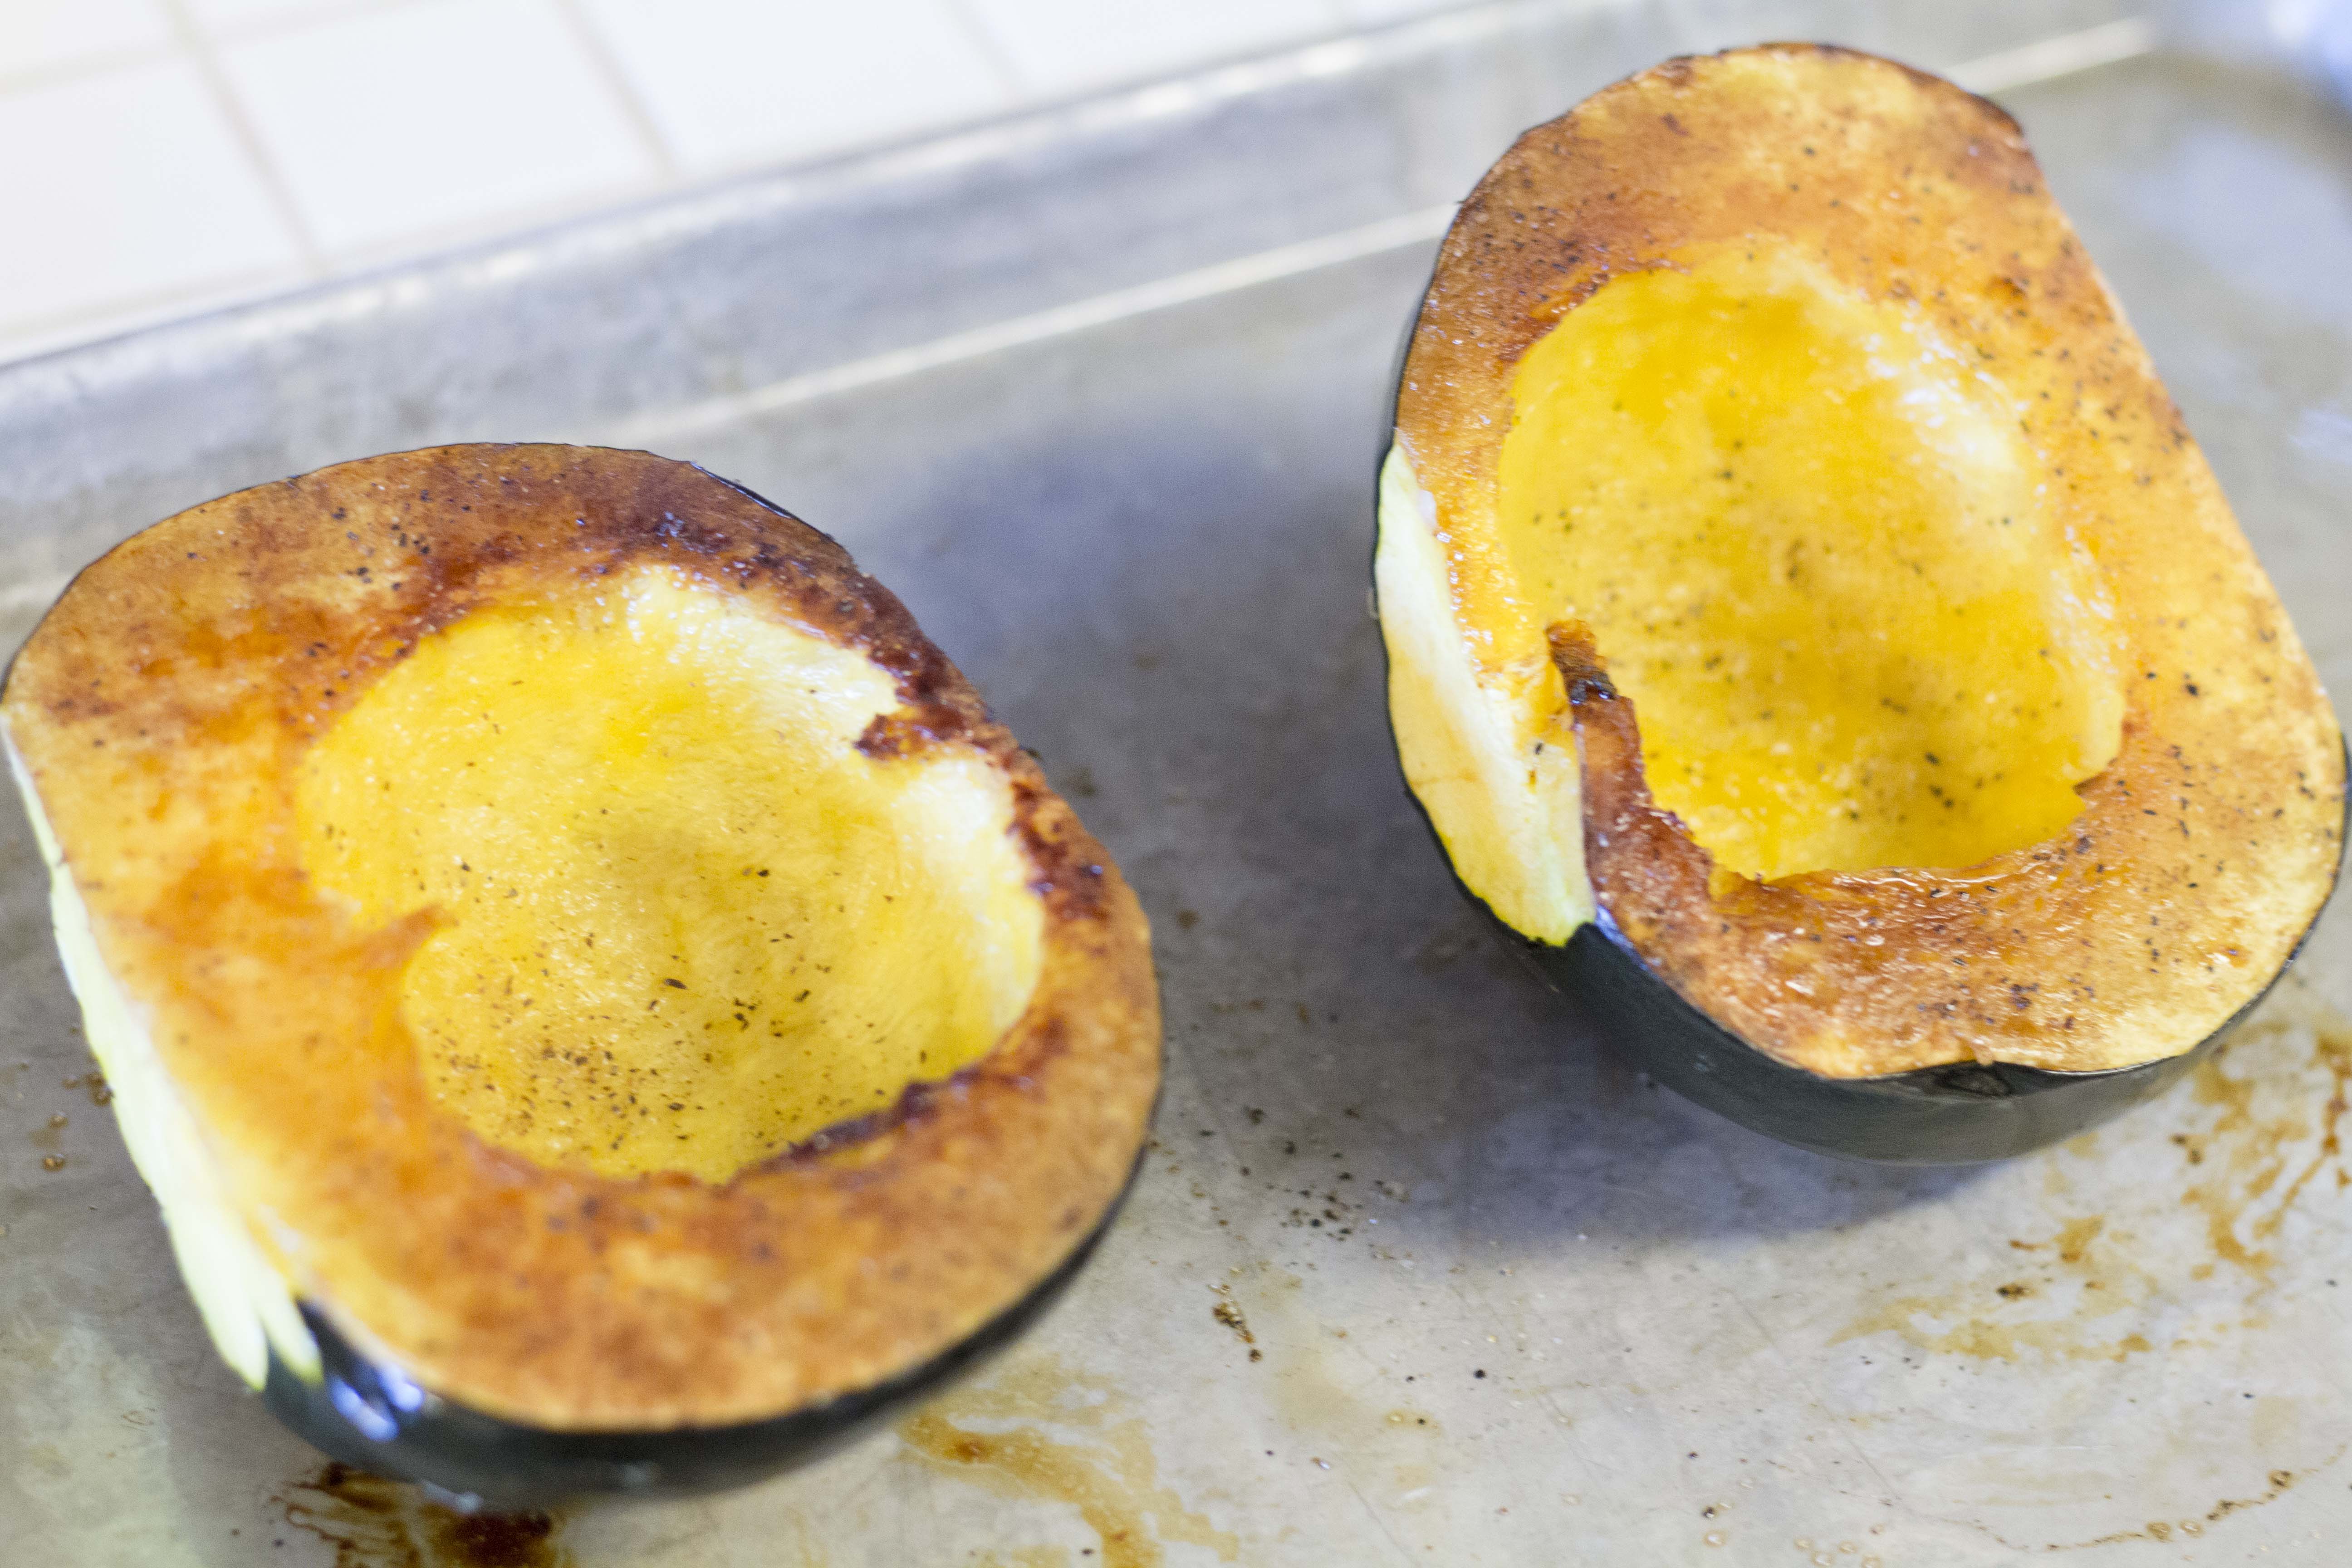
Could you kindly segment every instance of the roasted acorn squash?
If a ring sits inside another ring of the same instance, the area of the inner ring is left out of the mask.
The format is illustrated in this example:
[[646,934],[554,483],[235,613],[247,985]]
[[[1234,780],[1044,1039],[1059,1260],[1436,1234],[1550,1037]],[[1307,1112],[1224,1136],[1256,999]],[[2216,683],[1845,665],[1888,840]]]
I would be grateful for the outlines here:
[[188,1284],[225,1358],[295,1426],[338,1458],[499,1502],[608,1489],[686,1490],[743,1479],[814,1451],[1004,1337],[1050,1299],[1105,1226],[1138,1161],[1159,1082],[1160,1022],[1144,919],[1118,869],[902,606],[830,540],[759,498],[690,467],[642,454],[554,447],[457,447],[355,461],[198,506],[138,534],[82,573],[16,659],[1,709],[16,773],[53,868],[58,935],[131,1152],[160,1200]]
[[1391,720],[1405,774],[1463,884],[1660,1079],[1739,1121],[1807,1146],[1890,1161],[1960,1161],[2005,1155],[2069,1133],[2159,1088],[2221,1035],[2282,971],[2333,886],[2345,833],[2344,743],[2311,664],[2169,398],[2005,112],[1935,78],[1842,48],[1779,45],[1666,62],[1525,134],[1475,188],[1449,233],[1407,347],[1381,485],[1375,578],[1389,657]]

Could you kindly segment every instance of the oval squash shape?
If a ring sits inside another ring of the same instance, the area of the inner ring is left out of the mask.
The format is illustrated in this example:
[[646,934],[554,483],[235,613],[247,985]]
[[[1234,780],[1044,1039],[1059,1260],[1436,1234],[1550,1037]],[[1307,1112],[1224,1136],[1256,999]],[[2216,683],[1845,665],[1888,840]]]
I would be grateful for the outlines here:
[[2159,1089],[2216,1042],[2283,970],[2334,886],[2345,833],[2345,744],[2311,663],[2169,398],[2005,112],[1935,78],[1843,48],[1780,44],[1662,64],[1523,136],[1472,193],[1448,236],[1407,348],[1381,483],[1375,569],[1401,763],[1461,882],[1655,1077],[1738,1121],[1813,1149],[1906,1163],[1992,1159],[2063,1137]]
[[1010,1335],[1054,1297],[1107,1224],[1137,1164],[1159,1084],[1160,1027],[1144,918],[1117,868],[902,606],[829,539],[758,497],[691,467],[643,454],[558,447],[457,447],[365,459],[223,498],[154,525],[83,572],[16,658],[0,717],[52,873],[58,938],[131,1151],[161,1201],[184,1276],[223,1354],[294,1426],[339,1458],[506,1504],[594,1490],[681,1491],[741,1481],[819,1451]]

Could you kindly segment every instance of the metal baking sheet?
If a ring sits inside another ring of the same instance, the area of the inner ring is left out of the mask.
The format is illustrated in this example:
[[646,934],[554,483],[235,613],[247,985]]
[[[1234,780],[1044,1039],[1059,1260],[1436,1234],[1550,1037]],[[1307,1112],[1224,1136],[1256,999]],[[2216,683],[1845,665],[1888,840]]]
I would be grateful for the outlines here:
[[[910,603],[1118,855],[1152,916],[1169,1022],[1170,1082],[1147,1174],[1097,1260],[1047,1322],[972,1383],[815,1468],[715,1500],[573,1510],[547,1524],[467,1525],[404,1489],[325,1474],[215,1360],[180,1288],[151,1201],[80,1078],[89,1066],[50,945],[37,859],[13,805],[0,821],[0,1564],[397,1565],[492,1562],[671,1565],[1550,1563],[1986,1564],[2076,1545],[2115,1563],[2340,1562],[2352,1513],[2352,1192],[2337,1134],[2352,1066],[2352,940],[2340,907],[2241,1040],[2166,1100],[2042,1156],[1963,1172],[1878,1170],[1782,1149],[1678,1101],[1619,1064],[1479,929],[1403,795],[1387,743],[1365,564],[1390,365],[1450,202],[1522,126],[1665,54],[1767,37],[1831,37],[1941,68],[2101,27],[2061,66],[2141,47],[2126,12],[2097,4],[1726,4],[1491,6],[818,170],[770,177],[318,293],[0,370],[0,634],[12,647],[70,569],[144,523],[210,495],[349,456],[457,438],[625,439],[707,463],[832,530]],[[2162,50],[2006,93],[2170,383],[2328,678],[2352,680],[2352,122],[2278,69]],[[2009,54],[2011,79],[2053,67]]]

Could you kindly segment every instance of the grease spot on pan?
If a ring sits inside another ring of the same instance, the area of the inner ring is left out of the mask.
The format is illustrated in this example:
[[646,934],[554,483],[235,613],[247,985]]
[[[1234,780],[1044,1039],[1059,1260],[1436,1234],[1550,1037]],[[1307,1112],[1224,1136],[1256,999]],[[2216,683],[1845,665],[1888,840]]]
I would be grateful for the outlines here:
[[[2080,1141],[2043,1154],[2046,1213],[1957,1280],[1906,1281],[1890,1289],[1833,1337],[1841,1342],[1887,1331],[1925,1352],[1984,1360],[2119,1361],[2183,1339],[2209,1338],[2255,1322],[2275,1282],[2278,1237],[2293,1214],[2348,1184],[2340,1127],[2352,1085],[2352,1021],[2299,989],[2284,989],[2274,1002],[2198,1067],[2180,1091],[2141,1112],[2140,1142],[2168,1145],[2176,1163],[2164,1178],[2106,1192],[2102,1213],[2072,1213],[2091,1184],[2087,1162],[2114,1160],[2116,1150]],[[2159,1324],[2185,1288],[2209,1281],[2207,1309],[2177,1337]]]
[[1235,1561],[1239,1540],[1185,1505],[1179,1492],[1160,1480],[1143,1420],[1124,1394],[1106,1380],[1066,1370],[1050,1356],[1030,1355],[1012,1363],[985,1383],[952,1390],[899,1425],[898,1435],[919,1461],[1008,1497],[1069,1504],[1100,1540],[1097,1562],[1104,1568],[1161,1568],[1171,1542],[1202,1547],[1226,1562]]
[[[2332,1464],[2343,1454],[2340,1448],[2336,1456],[2309,1470],[2275,1469],[2268,1473],[2266,1489],[2254,1497],[2220,1500],[2198,1516],[2185,1517],[2178,1521],[2152,1521],[2137,1530],[2116,1531],[2092,1539],[2075,1542],[2042,1543],[2038,1549],[2046,1552],[2081,1550],[2136,1540],[2149,1540],[2163,1542],[2202,1536],[2208,1525],[2275,1500],[2309,1475]],[[1996,1535],[1992,1538],[2015,1551],[2027,1548]]]
[[572,1568],[572,1558],[560,1544],[561,1516],[541,1512],[464,1514],[425,1500],[416,1488],[331,1462],[312,1476],[288,1488],[275,1499],[287,1523],[326,1542],[334,1552],[335,1568]]

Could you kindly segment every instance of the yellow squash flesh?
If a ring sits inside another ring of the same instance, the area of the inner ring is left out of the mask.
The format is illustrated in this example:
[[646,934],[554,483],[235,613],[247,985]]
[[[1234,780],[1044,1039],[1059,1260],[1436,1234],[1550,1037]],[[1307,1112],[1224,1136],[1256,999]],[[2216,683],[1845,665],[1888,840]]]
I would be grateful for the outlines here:
[[646,1432],[768,1421],[918,1373],[1034,1301],[1105,1220],[1135,1166],[1159,1083],[1159,1013],[1142,913],[1107,855],[896,599],[807,525],[701,470],[642,454],[560,447],[457,447],[366,459],[206,502],[132,537],[79,575],[11,667],[0,721],[52,869],[58,940],[132,1152],[162,1204],[188,1282],[226,1358],[257,1384],[272,1360],[315,1378],[321,1356],[296,1305],[310,1306],[375,1364],[457,1405],[535,1429]]
[[1642,716],[1649,787],[1722,867],[1767,880],[1805,871],[1965,866],[2051,837],[2083,809],[2074,788],[2114,758],[2124,701],[2106,637],[2112,612],[2104,581],[2047,500],[2040,465],[2000,392],[1937,334],[1924,311],[1853,294],[1780,245],[1759,240],[1620,279],[1570,313],[1524,357],[1511,384],[1516,419],[1500,452],[1496,521],[1520,594],[1545,617],[1585,622]]
[[434,1098],[486,1140],[551,1166],[574,1162],[611,1176],[675,1169],[716,1183],[834,1124],[887,1109],[912,1081],[946,1078],[987,1052],[1025,1007],[1038,972],[1042,914],[1010,832],[1013,806],[1005,779],[978,756],[913,762],[868,756],[856,743],[876,717],[898,706],[891,678],[856,652],[763,618],[670,572],[648,567],[572,600],[473,616],[429,639],[363,694],[305,757],[296,795],[303,861],[319,888],[349,899],[369,926],[429,908],[440,924],[405,966],[402,1006]]
[[[2175,1057],[2215,1037],[2280,971],[2325,901],[2343,850],[2343,740],[2309,659],[2170,400],[2008,117],[1993,105],[1894,63],[1824,46],[1776,45],[1664,63],[1525,133],[1471,194],[1444,244],[1405,361],[1382,483],[1375,578],[1390,661],[1390,713],[1404,773],[1465,885],[1517,932],[1556,946],[1602,914],[1642,968],[1736,1038],[1787,1065],[1844,1079],[1973,1061],[2095,1073]],[[1568,677],[1601,681],[1638,721],[1596,754]]]

